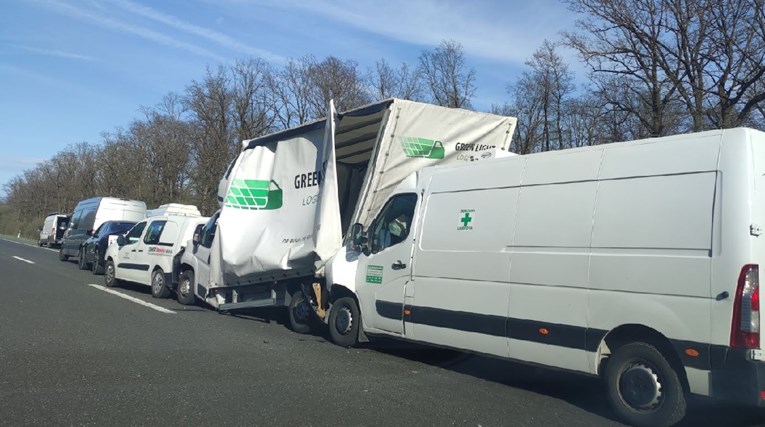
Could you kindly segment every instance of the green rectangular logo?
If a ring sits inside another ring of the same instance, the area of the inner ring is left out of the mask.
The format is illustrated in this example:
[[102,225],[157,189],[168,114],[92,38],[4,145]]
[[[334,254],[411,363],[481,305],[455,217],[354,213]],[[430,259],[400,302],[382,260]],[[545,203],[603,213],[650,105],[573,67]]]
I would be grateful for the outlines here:
[[259,210],[273,210],[281,208],[283,203],[283,194],[282,190],[274,180],[262,180],[234,179],[231,184],[224,206],[240,209]]
[[432,159],[444,159],[445,154],[445,150],[442,142],[429,139],[414,137],[401,136],[399,137],[404,153],[407,157],[418,157]]
[[383,276],[383,266],[375,265],[368,265],[366,275],[366,283],[375,284],[381,284]]

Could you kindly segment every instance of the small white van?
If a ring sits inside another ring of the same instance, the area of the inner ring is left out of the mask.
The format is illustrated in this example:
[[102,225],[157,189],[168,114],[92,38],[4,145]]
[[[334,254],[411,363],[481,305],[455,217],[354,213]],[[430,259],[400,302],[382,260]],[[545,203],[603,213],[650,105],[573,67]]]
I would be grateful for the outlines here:
[[[209,218],[200,216],[196,208],[188,215],[156,210],[160,215],[147,218],[137,224],[123,236],[119,236],[107,249],[105,255],[104,281],[106,286],[113,287],[124,281],[142,284],[151,287],[152,295],[156,298],[167,298],[178,283],[179,261],[188,242],[198,233]],[[185,296],[193,301],[194,295],[187,292]]]
[[610,403],[621,418],[631,424],[648,426],[671,425],[684,417],[688,393],[732,400],[738,404],[765,406],[765,354],[762,350],[759,269],[765,260],[765,133],[749,129],[730,129],[497,159],[480,163],[428,168],[402,182],[368,226],[353,225],[350,244],[329,263],[326,276],[329,298],[327,321],[333,342],[351,346],[364,336],[385,335],[604,377]]
[[45,218],[43,226],[39,230],[38,246],[43,246],[52,247],[60,245],[65,232],[69,224],[69,216],[65,215],[61,215],[54,212],[50,214]]
[[104,222],[110,220],[139,221],[145,217],[146,206],[143,201],[106,197],[97,197],[80,201],[76,206],[72,214],[69,226],[64,235],[59,254],[59,260],[66,261],[69,257],[77,256],[80,260],[84,259],[83,242]]

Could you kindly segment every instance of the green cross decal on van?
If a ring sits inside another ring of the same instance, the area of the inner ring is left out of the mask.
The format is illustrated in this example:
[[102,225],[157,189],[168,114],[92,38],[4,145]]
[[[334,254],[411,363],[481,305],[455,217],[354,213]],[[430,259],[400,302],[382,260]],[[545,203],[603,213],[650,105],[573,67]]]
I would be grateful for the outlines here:
[[226,197],[225,206],[239,209],[260,210],[274,210],[282,207],[283,201],[283,194],[282,190],[274,180],[262,180],[234,179],[231,184],[230,189]]
[[383,276],[383,267],[378,265],[368,265],[365,279],[366,283],[375,284],[381,284]]
[[423,138],[401,136],[400,141],[405,154],[408,157],[419,157],[431,159],[443,159],[445,155],[445,149],[441,141],[437,141]]

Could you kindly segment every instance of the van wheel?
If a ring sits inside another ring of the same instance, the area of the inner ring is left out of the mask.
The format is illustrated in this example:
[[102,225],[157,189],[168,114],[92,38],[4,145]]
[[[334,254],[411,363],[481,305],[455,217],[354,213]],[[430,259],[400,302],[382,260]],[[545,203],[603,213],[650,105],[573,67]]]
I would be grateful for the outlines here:
[[115,268],[114,263],[112,259],[108,259],[105,266],[104,271],[104,282],[106,287],[114,287],[119,285],[121,281],[115,278]]
[[667,426],[675,424],[685,416],[686,402],[683,388],[677,373],[662,354],[652,345],[641,342],[634,342],[618,348],[607,362],[605,376],[608,398],[617,415],[629,424],[637,426]]
[[78,268],[81,270],[86,270],[88,267],[87,263],[85,259],[85,253],[84,248],[80,248],[80,249],[78,253]]
[[59,253],[59,260],[62,261],[67,261],[69,257],[69,256],[64,254],[64,250],[63,247],[61,247]]
[[333,342],[339,346],[348,347],[355,346],[358,342],[358,335],[360,320],[360,315],[358,307],[354,299],[350,297],[339,298],[332,306],[329,319],[329,331]]
[[151,278],[151,290],[153,298],[167,298],[170,294],[170,289],[166,286],[164,271],[160,268],[158,268],[153,271]]
[[93,275],[98,275],[103,274],[103,268],[102,268],[98,259],[97,255],[96,254],[96,259],[91,263],[92,271]]
[[298,290],[292,294],[290,304],[288,308],[290,327],[294,332],[301,334],[308,334],[311,330],[310,324],[311,316],[310,312],[312,309],[305,298],[302,291]]
[[177,299],[180,304],[185,305],[193,305],[196,301],[196,297],[193,290],[194,284],[194,275],[193,271],[188,269],[181,272],[180,279],[178,284],[177,293]]

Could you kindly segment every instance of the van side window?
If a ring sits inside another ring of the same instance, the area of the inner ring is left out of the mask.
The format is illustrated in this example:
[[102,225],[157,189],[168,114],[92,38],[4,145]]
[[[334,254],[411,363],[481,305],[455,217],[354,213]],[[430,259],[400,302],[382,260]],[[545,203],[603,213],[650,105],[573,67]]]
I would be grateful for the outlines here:
[[408,193],[395,196],[389,200],[375,219],[370,227],[371,247],[372,253],[376,253],[395,245],[405,240],[408,236],[411,227],[417,200],[416,194],[412,193]]
[[140,222],[133,227],[126,235],[126,240],[127,244],[130,244],[138,242],[143,231],[146,226],[146,222]]
[[200,241],[200,245],[206,248],[210,248],[212,244],[215,234],[217,227],[217,222],[219,215],[219,211],[210,218],[210,220],[203,226],[201,233]]
[[154,245],[158,244],[161,235],[167,221],[154,221],[148,228],[146,232],[143,240],[145,244]]
[[70,223],[73,230],[78,228],[78,227],[83,211],[81,210],[73,213]]
[[84,210],[80,219],[78,226],[79,229],[90,230],[93,226],[95,222],[95,218],[97,209],[95,206],[86,210]]

